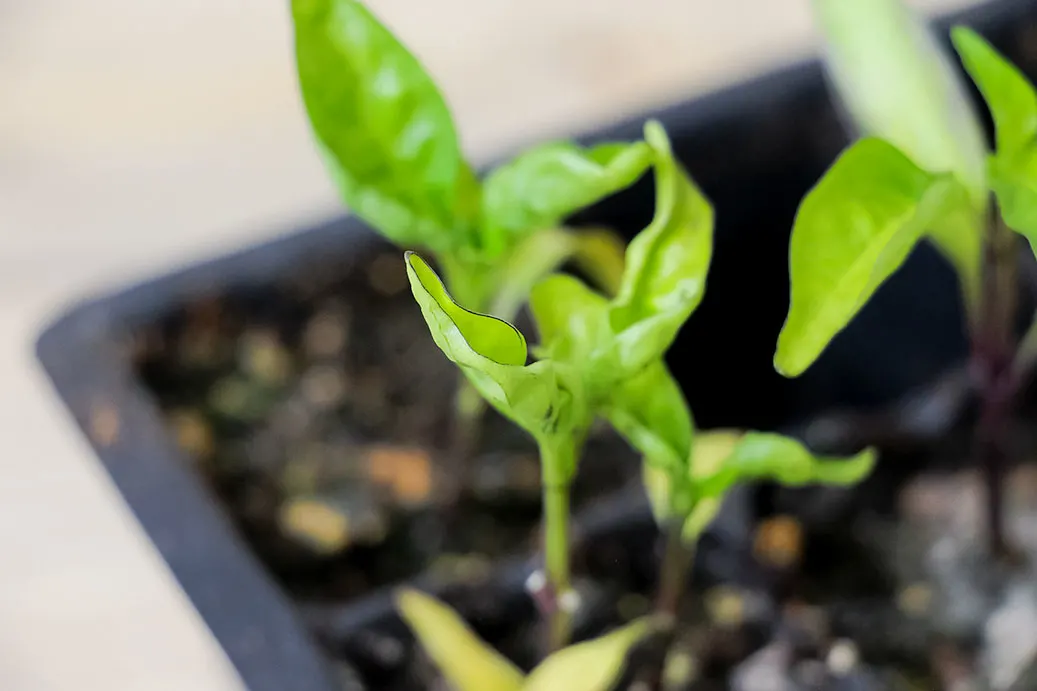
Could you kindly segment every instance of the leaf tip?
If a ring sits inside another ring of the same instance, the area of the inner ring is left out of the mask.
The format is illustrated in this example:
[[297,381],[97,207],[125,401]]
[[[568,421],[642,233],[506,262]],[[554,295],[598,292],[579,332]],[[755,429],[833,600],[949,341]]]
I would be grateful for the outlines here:
[[802,354],[790,352],[790,349],[783,346],[781,337],[779,340],[779,344],[777,349],[773,358],[773,367],[782,376],[788,378],[795,378],[801,375],[808,367],[812,361],[798,356]]
[[645,122],[643,130],[645,141],[658,153],[667,156],[672,155],[672,152],[669,138],[662,124],[657,119],[651,119]]

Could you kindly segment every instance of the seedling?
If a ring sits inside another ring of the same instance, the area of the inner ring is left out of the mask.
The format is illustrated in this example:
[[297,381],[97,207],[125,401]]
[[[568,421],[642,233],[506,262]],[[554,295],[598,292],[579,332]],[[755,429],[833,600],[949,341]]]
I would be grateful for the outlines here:
[[1017,388],[1037,357],[1037,333],[1032,329],[1019,348],[1013,334],[1016,287],[1016,232],[1037,241],[1037,95],[1029,82],[977,34],[962,26],[952,30],[953,43],[991,111],[996,127],[996,151],[988,153],[977,121],[949,61],[920,22],[897,0],[815,0],[815,10],[828,42],[827,64],[837,91],[864,135],[843,153],[804,199],[795,218],[790,248],[791,306],[778,343],[774,366],[786,376],[797,376],[809,367],[923,238],[932,241],[953,264],[959,277],[969,324],[973,371],[982,406],[976,437],[988,480],[990,545],[998,554],[1005,551],[1000,505],[1003,468],[1003,426]]
[[430,657],[456,691],[607,691],[613,687],[623,669],[623,664],[630,649],[657,628],[657,623],[649,618],[639,620],[599,638],[567,647],[551,655],[527,675],[477,637],[460,616],[443,603],[432,597],[414,590],[404,590],[397,594],[396,602],[397,608]]
[[664,131],[656,122],[644,127],[656,179],[656,207],[653,222],[631,242],[618,294],[612,301],[594,292],[572,276],[550,275],[533,289],[530,305],[542,338],[537,361],[527,365],[527,343],[518,329],[499,319],[469,311],[455,302],[431,268],[417,254],[407,254],[407,270],[415,296],[437,345],[464,373],[476,390],[496,409],[528,432],[537,442],[541,455],[544,508],[546,582],[553,643],[557,649],[567,639],[570,613],[563,603],[571,602],[568,545],[569,488],[588,429],[598,412],[627,405],[616,393],[654,366],[662,367],[661,358],[689,314],[701,300],[712,243],[712,209],[674,159]]
[[[566,141],[539,145],[490,172],[484,181],[479,181],[462,152],[455,124],[442,94],[416,58],[358,0],[292,0],[299,85],[316,141],[333,181],[348,208],[395,244],[430,251],[443,272],[451,293],[471,309],[510,320],[527,299],[530,287],[568,260],[575,263],[605,291],[615,291],[622,270],[623,242],[614,235],[600,229],[569,231],[560,226],[566,217],[630,185],[647,170],[652,155],[646,142],[609,143],[587,148]],[[461,456],[469,453],[482,402],[470,389],[461,388],[457,402],[459,421],[455,442]]]
[[437,344],[490,403],[536,438],[541,451],[544,489],[545,560],[554,646],[558,649],[568,636],[569,611],[557,605],[569,591],[568,531],[568,491],[586,433],[595,416],[606,417],[644,456],[645,480],[657,518],[670,534],[660,593],[660,611],[673,618],[688,562],[684,544],[693,544],[714,516],[724,495],[733,483],[754,478],[772,478],[791,485],[811,482],[852,483],[871,470],[875,457],[869,450],[847,463],[815,459],[795,441],[762,433],[710,435],[693,455],[693,422],[684,397],[662,359],[678,331],[702,299],[711,254],[713,213],[711,207],[673,158],[668,142],[659,124],[648,123],[644,137],[652,148],[657,190],[655,220],[630,244],[619,294],[611,299],[596,293],[572,276],[555,273],[533,287],[530,304],[541,338],[536,361],[529,365],[525,340],[516,328],[498,319],[470,312],[454,302],[430,267],[414,253],[406,256],[413,291]]

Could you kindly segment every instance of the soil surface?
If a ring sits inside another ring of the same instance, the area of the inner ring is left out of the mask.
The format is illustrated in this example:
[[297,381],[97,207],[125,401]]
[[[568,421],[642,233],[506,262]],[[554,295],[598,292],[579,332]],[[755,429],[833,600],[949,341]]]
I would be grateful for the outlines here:
[[[410,293],[400,252],[383,246],[372,253],[312,265],[305,275],[278,285],[245,288],[191,304],[133,336],[137,368],[163,407],[171,432],[207,479],[256,553],[298,605],[332,660],[341,661],[343,688],[406,691],[446,688],[392,613],[387,589],[414,577],[461,609],[482,636],[528,669],[538,660],[543,634],[523,584],[539,541],[539,464],[532,440],[492,411],[485,416],[462,499],[448,511],[459,471],[450,443],[457,371],[435,347]],[[830,418],[801,430],[807,441],[831,447],[877,441],[886,453],[877,474],[855,490],[747,488],[734,493],[702,545],[666,660],[663,689],[740,691],[1037,689],[1037,518],[1037,469],[1022,465],[1009,479],[1007,522],[1019,559],[1009,567],[987,557],[982,537],[982,482],[969,467],[968,406],[930,390],[927,408],[904,408],[877,423],[851,418]],[[638,457],[607,427],[592,433],[574,488],[574,566],[582,604],[576,619],[577,638],[591,636],[650,611],[660,543],[639,486]],[[624,688],[645,689],[636,679],[660,654],[661,640],[652,640],[632,656]],[[1029,458],[1037,446],[1022,417],[1012,434],[1016,458]],[[886,434],[901,424],[906,434]]]

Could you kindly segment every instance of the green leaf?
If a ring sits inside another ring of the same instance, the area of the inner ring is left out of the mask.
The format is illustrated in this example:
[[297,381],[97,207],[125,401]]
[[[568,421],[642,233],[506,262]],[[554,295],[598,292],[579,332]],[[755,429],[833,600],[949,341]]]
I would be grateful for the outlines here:
[[650,365],[637,375],[622,382],[611,391],[603,415],[628,442],[643,455],[645,466],[661,471],[667,479],[665,483],[654,473],[645,471],[646,486],[657,520],[674,515],[684,515],[690,511],[692,498],[689,474],[689,460],[691,456],[694,430],[691,412],[680,388],[661,360]]
[[964,26],[957,26],[951,32],[953,43],[960,56],[967,71],[980,90],[991,112],[995,124],[998,155],[1012,155],[1024,148],[1032,146],[1037,138],[1037,93],[1024,75],[978,34]]
[[846,486],[857,483],[871,472],[876,461],[876,453],[870,448],[850,458],[837,458],[815,457],[798,441],[778,434],[755,432],[748,432],[738,442],[716,470],[698,475],[696,479],[696,488],[701,498],[721,498],[733,484],[753,480],[770,480],[792,487],[814,484]]
[[501,253],[517,239],[532,231],[555,226],[568,215],[631,185],[646,171],[651,161],[651,151],[643,141],[629,144],[609,143],[586,149],[570,142],[554,142],[533,148],[492,172],[485,181],[482,203],[484,250],[492,256]]
[[608,301],[576,278],[566,274],[554,274],[540,281],[533,289],[530,295],[530,307],[540,335],[541,350],[552,359],[573,363],[581,363],[585,371],[592,372],[606,366],[601,360],[606,354],[601,351],[610,347],[613,336],[608,321]]
[[435,272],[416,254],[409,252],[405,256],[408,275],[412,290],[436,344],[451,361],[455,362],[473,385],[491,405],[540,441],[570,434],[586,425],[588,414],[580,378],[563,364],[544,360],[526,366],[526,343],[520,332],[507,322],[466,310],[453,301]]
[[1037,143],[1020,151],[1009,157],[995,156],[991,162],[991,182],[992,188],[997,197],[1001,215],[1007,226],[1027,238],[1034,252],[1037,253]]
[[299,85],[310,122],[332,178],[350,209],[396,243],[409,246],[423,245],[438,252],[473,243],[479,202],[479,184],[463,157],[451,116],[442,95],[420,64],[366,8],[357,0],[292,0]]
[[512,319],[527,300],[533,287],[542,279],[570,260],[589,275],[591,279],[606,291],[615,291],[622,277],[625,245],[619,237],[606,230],[571,231],[560,228],[545,228],[529,235],[517,243],[502,262],[491,266],[493,282],[496,291],[490,313],[502,319]]
[[599,638],[567,647],[551,655],[530,673],[521,691],[609,691],[621,675],[626,657],[632,648],[653,630],[653,624],[648,618],[633,622],[625,627]]
[[478,638],[461,617],[448,606],[435,598],[412,589],[404,589],[396,594],[396,608],[425,650],[449,683],[459,691],[521,691],[525,677],[517,667]]
[[812,364],[838,332],[845,328],[876,290],[901,265],[927,229],[961,207],[964,190],[950,175],[934,176],[920,169],[896,148],[881,140],[866,138],[855,143],[841,155],[817,185],[805,197],[795,218],[790,247],[791,301],[789,314],[779,337],[774,366],[785,376],[797,376]]
[[618,356],[625,372],[636,372],[662,355],[672,342],[680,328],[702,300],[712,251],[713,213],[711,206],[674,158],[666,134],[660,125],[653,121],[645,125],[645,139],[653,149],[656,185],[656,207],[653,222],[631,242],[626,255],[626,270],[610,316],[612,327],[617,335]]
[[[434,302],[438,313],[442,312],[448,322],[438,327],[440,332],[450,334],[449,344],[452,348],[460,337],[469,350],[500,365],[525,366],[527,354],[525,339],[515,327],[503,320],[469,311],[458,305],[451,299],[439,278],[427,263],[412,251],[405,254],[409,275],[414,276],[426,295]],[[422,298],[417,296],[424,309]]]
[[[935,40],[928,26],[903,0],[813,0],[814,16],[825,41],[825,67],[845,107],[865,136],[873,136],[886,140],[910,157],[918,166],[932,173],[952,173],[966,186],[976,210],[984,209],[987,202],[985,173],[987,148],[982,126],[950,56]],[[972,264],[979,264],[979,255],[972,258]]]
[[998,151],[989,159],[989,174],[991,187],[997,197],[1002,217],[1009,227],[1027,237],[1032,247],[1037,248],[1037,92],[1027,78],[979,35],[964,27],[954,27],[952,38],[967,70],[981,91],[994,119]]
[[574,247],[572,261],[576,267],[586,275],[591,282],[609,296],[615,296],[621,288],[625,266],[626,243],[623,238],[608,229],[600,228],[588,228],[572,232]]

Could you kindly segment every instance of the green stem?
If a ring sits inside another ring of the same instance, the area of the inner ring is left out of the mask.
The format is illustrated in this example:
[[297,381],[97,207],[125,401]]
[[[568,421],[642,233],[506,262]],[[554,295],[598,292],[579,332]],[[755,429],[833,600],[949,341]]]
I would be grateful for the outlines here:
[[572,472],[575,466],[575,444],[568,438],[557,444],[541,444],[541,458],[543,466],[544,558],[546,577],[551,594],[552,609],[547,614],[550,620],[550,642],[552,650],[559,650],[567,644],[570,634],[572,614],[567,602],[571,591],[570,573],[569,514],[569,492]]

